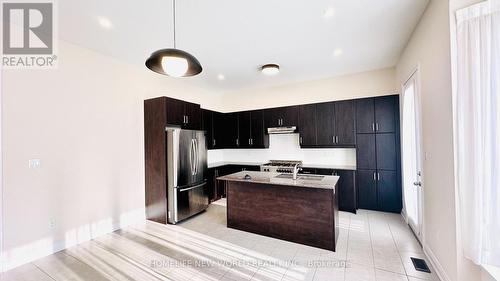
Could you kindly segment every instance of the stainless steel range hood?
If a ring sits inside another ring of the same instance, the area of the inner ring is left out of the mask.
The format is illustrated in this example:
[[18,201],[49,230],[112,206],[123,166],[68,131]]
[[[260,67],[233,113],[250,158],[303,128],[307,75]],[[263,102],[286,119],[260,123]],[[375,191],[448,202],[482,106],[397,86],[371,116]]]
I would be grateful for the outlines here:
[[285,127],[276,127],[268,128],[268,134],[291,134],[296,132],[297,128],[296,126],[289,126]]

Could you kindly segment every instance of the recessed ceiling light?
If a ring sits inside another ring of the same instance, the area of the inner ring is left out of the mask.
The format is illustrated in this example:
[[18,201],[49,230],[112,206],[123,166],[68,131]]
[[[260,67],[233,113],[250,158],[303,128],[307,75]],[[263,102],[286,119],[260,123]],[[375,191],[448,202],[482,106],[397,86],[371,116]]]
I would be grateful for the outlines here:
[[261,67],[261,72],[266,75],[273,76],[271,75],[275,75],[279,73],[280,69],[279,65],[275,64],[266,64]]
[[326,19],[331,18],[336,15],[336,10],[334,8],[330,7],[326,9],[323,12],[323,17]]
[[333,55],[335,56],[333,57],[338,57],[342,55],[343,54],[343,50],[340,48],[336,48],[338,49],[335,49]]
[[104,17],[98,17],[98,22],[101,26],[102,27],[106,29],[111,29],[113,28],[113,24],[112,23],[108,18]]
[[217,76],[218,80],[225,80],[225,76],[221,74],[220,74]]

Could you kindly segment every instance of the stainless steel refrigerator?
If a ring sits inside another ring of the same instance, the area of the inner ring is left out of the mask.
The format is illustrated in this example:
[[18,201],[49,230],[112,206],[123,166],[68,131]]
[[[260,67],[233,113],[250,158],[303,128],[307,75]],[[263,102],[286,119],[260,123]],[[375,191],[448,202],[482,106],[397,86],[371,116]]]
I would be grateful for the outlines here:
[[177,128],[166,128],[167,140],[167,173],[168,219],[168,223],[174,224],[203,211],[208,207],[209,201],[207,187],[207,155],[205,134],[204,131],[188,130]]

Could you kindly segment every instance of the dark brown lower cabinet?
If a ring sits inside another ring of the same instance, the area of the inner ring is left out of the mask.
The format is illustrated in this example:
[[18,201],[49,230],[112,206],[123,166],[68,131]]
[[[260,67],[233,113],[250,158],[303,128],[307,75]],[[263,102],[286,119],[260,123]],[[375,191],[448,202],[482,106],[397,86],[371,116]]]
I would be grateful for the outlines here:
[[356,200],[357,202],[355,183],[355,171],[347,170],[337,170],[336,173],[340,178],[338,183],[339,197],[339,208],[341,211],[345,211],[349,212],[356,213],[357,209],[357,205]]
[[208,186],[209,199],[211,203],[212,202],[222,198],[226,198],[226,182],[217,180],[217,178],[222,176],[227,175],[238,172],[247,170],[248,171],[260,171],[260,166],[240,165],[225,165],[217,167],[208,169],[208,176],[207,174]]
[[357,170],[357,178],[358,200],[358,208],[362,209],[377,210],[377,193],[376,174],[376,170]]
[[337,186],[339,201],[339,210],[349,212],[356,213],[358,206],[357,207],[356,184],[356,171],[352,170],[342,170],[324,169],[320,169],[304,167],[300,173],[307,174],[314,174],[332,176],[330,175],[340,176]]

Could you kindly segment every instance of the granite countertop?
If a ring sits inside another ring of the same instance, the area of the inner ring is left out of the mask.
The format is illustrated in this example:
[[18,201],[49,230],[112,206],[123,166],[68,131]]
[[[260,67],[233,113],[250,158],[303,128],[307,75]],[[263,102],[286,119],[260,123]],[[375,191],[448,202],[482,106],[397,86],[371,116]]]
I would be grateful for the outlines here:
[[[307,179],[306,177],[311,177],[311,175],[306,175],[299,174],[299,178],[296,180],[289,178],[275,178],[281,173],[245,171],[240,172],[224,176],[217,178],[219,180],[245,182],[268,184],[292,186],[312,188],[329,189],[334,189],[336,184],[339,179],[339,176],[324,176],[312,175],[314,177],[322,177],[321,180],[313,179]],[[252,179],[244,179],[245,175],[249,175]],[[301,176],[305,177],[301,179]]]
[[234,165],[251,166],[259,166],[265,163],[257,162],[247,162],[229,161],[224,161],[222,162],[218,162],[208,163],[208,168],[214,168],[227,165]]

